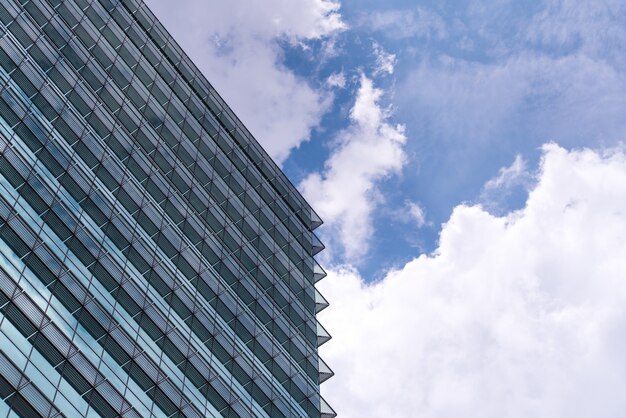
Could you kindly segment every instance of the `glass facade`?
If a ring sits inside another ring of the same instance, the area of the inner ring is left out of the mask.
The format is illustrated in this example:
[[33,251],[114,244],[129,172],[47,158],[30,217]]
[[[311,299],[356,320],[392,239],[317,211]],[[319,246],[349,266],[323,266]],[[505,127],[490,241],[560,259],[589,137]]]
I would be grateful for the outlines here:
[[0,399],[0,416],[49,417],[63,416],[332,417],[336,415],[320,396],[319,387],[333,373],[318,356],[318,347],[331,338],[316,320],[316,313],[328,305],[313,285],[326,274],[313,258],[324,247],[312,232],[322,222],[157,20],[140,0],[1,0],[0,5]]

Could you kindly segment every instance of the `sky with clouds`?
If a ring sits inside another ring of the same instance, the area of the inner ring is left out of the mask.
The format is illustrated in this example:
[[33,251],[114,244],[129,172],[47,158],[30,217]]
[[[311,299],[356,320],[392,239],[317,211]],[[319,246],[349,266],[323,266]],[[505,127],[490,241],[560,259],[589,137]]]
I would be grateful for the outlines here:
[[323,395],[342,417],[622,417],[626,404],[626,359],[623,354],[626,337],[626,162],[623,145],[626,127],[626,3],[616,0],[493,0],[484,2],[439,0],[229,0],[146,0],[149,6],[326,222],[317,231],[328,248],[318,257],[330,274],[318,286],[331,304],[319,317],[334,338],[319,350],[337,375],[322,386]]

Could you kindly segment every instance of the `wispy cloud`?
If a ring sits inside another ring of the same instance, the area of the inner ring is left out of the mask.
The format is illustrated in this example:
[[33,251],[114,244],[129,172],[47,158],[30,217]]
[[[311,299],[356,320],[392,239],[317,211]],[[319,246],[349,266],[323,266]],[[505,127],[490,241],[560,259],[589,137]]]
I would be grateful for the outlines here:
[[407,236],[403,236],[413,241],[415,229],[414,227],[421,228],[426,225],[430,224],[427,219],[426,212],[422,205],[417,202],[409,200],[405,200],[404,205],[402,205],[390,210],[388,216],[406,226],[412,226],[406,232]]
[[491,179],[485,184],[484,189],[489,190],[500,189],[508,187],[520,181],[527,173],[526,163],[522,156],[517,154],[514,161],[510,166],[501,168],[497,176]]
[[327,78],[326,83],[331,87],[336,87],[342,89],[346,86],[346,78],[344,73],[342,72],[336,72],[334,73],[333,73]]
[[381,198],[377,183],[388,176],[401,171],[406,159],[403,149],[406,138],[403,125],[392,125],[389,121],[389,112],[379,102],[384,92],[375,87],[371,79],[361,74],[360,86],[350,113],[350,126],[338,134],[336,145],[326,163],[324,172],[311,174],[301,182],[300,188],[325,221],[327,242],[335,251],[335,257],[343,253],[346,259],[355,261],[367,252],[372,231],[372,213]]
[[622,417],[626,402],[621,389],[626,386],[626,363],[623,352],[626,329],[626,258],[626,158],[622,151],[600,154],[589,150],[569,152],[553,144],[545,147],[538,181],[523,209],[498,218],[475,206],[458,206],[441,232],[440,245],[434,255],[417,258],[373,285],[365,285],[357,271],[348,268],[334,271],[319,286],[334,308],[321,312],[320,317],[335,340],[321,348],[322,354],[340,378],[328,382],[321,388],[341,417],[414,417],[417,410],[423,418],[477,416],[485,418]]
[[365,25],[375,31],[382,32],[385,36],[398,39],[413,37],[431,39],[442,39],[447,36],[447,25],[441,16],[432,10],[422,7],[418,7],[414,9],[402,10],[389,10],[363,14],[360,19],[360,24]]
[[390,75],[393,74],[396,63],[397,62],[396,55],[391,53],[386,52],[384,48],[378,43],[374,41],[373,46],[373,50],[375,58],[376,66],[374,73],[376,75],[386,74]]
[[601,2],[590,0],[546,0],[543,4],[543,8],[533,16],[528,25],[528,30],[522,38],[533,46],[549,51],[579,51],[589,56],[608,61],[609,63],[623,67],[626,63],[626,57],[619,51],[626,42],[626,27],[623,23],[626,18],[626,5],[623,1],[610,0]]
[[[509,2],[486,5],[476,5],[455,13],[464,23],[450,26],[449,38],[445,48],[423,48],[420,57],[406,79],[399,81],[397,100],[417,118],[416,125],[427,126],[439,136],[463,146],[472,142],[472,146],[490,141],[498,141],[500,147],[523,136],[525,140],[538,138],[533,147],[549,140],[576,145],[593,141],[613,142],[621,138],[626,127],[623,115],[626,110],[626,57],[619,52],[626,43],[626,4],[622,2],[570,1],[545,0],[530,8],[516,8]],[[461,44],[475,45],[471,54]]]
[[414,202],[407,202],[407,209],[408,217],[416,224],[419,229],[426,224],[426,215],[424,210],[418,203]]
[[623,137],[626,121],[621,116],[626,109],[626,73],[601,60],[592,59],[583,54],[574,54],[562,57],[554,57],[533,52],[527,52],[495,63],[470,62],[462,59],[446,57],[423,63],[402,83],[396,98],[410,110],[421,126],[428,126],[437,136],[461,146],[484,146],[489,143],[497,142],[503,147],[520,138],[520,133],[531,139],[540,138],[573,144],[591,141],[615,141]]
[[496,176],[488,180],[482,188],[478,201],[483,207],[491,213],[499,214],[507,209],[507,202],[515,192],[526,192],[534,185],[534,175],[529,170],[526,162],[520,154],[517,154],[512,164],[509,166],[501,168]]

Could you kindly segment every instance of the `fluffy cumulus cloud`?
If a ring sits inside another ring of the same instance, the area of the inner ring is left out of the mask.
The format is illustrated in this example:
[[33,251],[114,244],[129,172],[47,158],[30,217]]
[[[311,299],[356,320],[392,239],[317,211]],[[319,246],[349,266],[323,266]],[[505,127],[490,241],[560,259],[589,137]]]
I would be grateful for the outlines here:
[[345,28],[339,12],[339,3],[331,0],[306,0],[299,2],[287,0],[274,0],[259,2],[237,0],[224,3],[195,0],[178,0],[174,8],[169,0],[148,0],[147,3],[220,93],[275,160],[280,163],[289,155],[290,150],[309,138],[310,133],[319,123],[321,117],[329,107],[331,97],[327,92],[312,86],[281,64],[282,49],[279,43],[285,41],[295,44],[328,38]]
[[406,138],[403,125],[394,125],[389,122],[389,111],[379,104],[383,91],[375,87],[371,79],[361,74],[360,86],[353,106],[350,113],[350,126],[338,134],[335,147],[326,163],[324,172],[311,174],[301,182],[300,188],[326,223],[325,241],[333,250],[336,255],[343,252],[345,259],[356,260],[367,252],[369,239],[372,233],[372,212],[382,197],[377,186],[377,182],[392,174],[399,172],[405,162],[403,148]]
[[318,286],[333,306],[320,314],[321,320],[334,338],[320,349],[337,375],[322,386],[326,398],[342,417],[476,417],[487,418],[520,417],[618,418],[624,416],[626,377],[626,256],[626,157],[623,152],[567,151],[555,145],[546,145],[537,180],[524,208],[500,217],[491,215],[479,206],[458,206],[441,230],[439,248],[431,255],[420,256],[373,285],[365,285],[357,272],[348,268],[335,270]]

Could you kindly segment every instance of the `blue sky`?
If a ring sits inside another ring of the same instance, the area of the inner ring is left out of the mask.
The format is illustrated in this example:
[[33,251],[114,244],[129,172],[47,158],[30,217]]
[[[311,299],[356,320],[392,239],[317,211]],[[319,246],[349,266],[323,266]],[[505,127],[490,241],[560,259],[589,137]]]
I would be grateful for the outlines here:
[[[541,145],[552,140],[565,147],[604,146],[618,143],[626,126],[623,69],[624,60],[617,51],[625,32],[620,26],[623,9],[619,4],[538,1],[452,2],[308,1],[298,13],[304,24],[299,27],[292,5],[282,2],[270,7],[256,20],[237,4],[229,6],[187,0],[174,12],[168,2],[153,0],[153,5],[167,25],[270,153],[278,158],[292,181],[298,185],[311,173],[324,173],[326,160],[338,149],[338,136],[352,125],[349,117],[364,76],[382,93],[376,104],[385,114],[385,123],[403,125],[406,140],[401,148],[404,159],[399,167],[383,167],[372,176],[367,198],[375,200],[362,223],[368,224],[366,252],[346,254],[343,241],[335,242],[337,232],[321,231],[332,247],[325,257],[330,264],[348,263],[358,267],[368,281],[380,278],[389,268],[401,266],[417,254],[435,251],[440,228],[460,202],[477,202],[495,212],[521,207],[525,201],[523,183],[514,190],[482,194],[484,184],[520,155],[528,171],[537,167]],[[424,220],[404,216],[410,207],[420,207]],[[340,223],[327,209],[326,223]],[[329,76],[342,85],[330,85]]]
[[[623,145],[626,129],[626,3],[610,0],[464,1],[282,0],[221,2],[194,0],[147,0],[148,4],[326,222],[319,232],[328,249],[319,257],[331,274],[319,285],[333,305],[320,316],[335,339],[321,349],[338,375],[325,385],[329,400],[343,416],[505,417],[550,416],[621,416],[625,400],[611,388],[626,387],[626,364],[615,355],[615,341],[626,336],[626,296],[622,261],[624,245],[617,232],[626,230],[626,210]],[[389,369],[401,362],[402,370]]]

